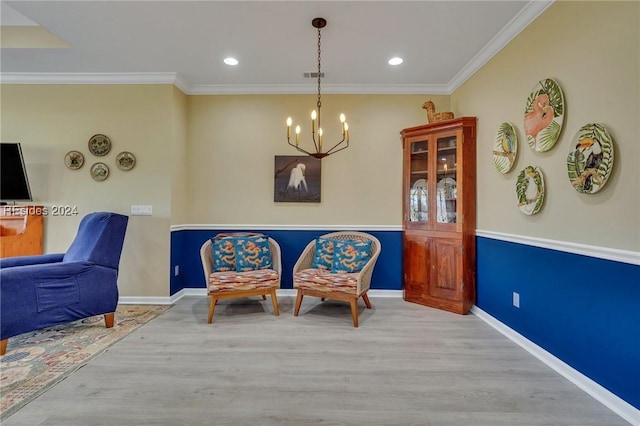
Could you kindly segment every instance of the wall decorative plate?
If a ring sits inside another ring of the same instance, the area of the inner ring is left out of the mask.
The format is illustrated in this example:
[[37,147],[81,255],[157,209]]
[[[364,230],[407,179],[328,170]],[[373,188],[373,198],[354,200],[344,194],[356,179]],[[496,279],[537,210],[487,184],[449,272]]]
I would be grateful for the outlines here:
[[93,155],[98,156],[105,156],[110,151],[111,147],[111,142],[109,138],[105,135],[101,134],[97,134],[92,136],[89,140],[88,145],[89,150]]
[[544,202],[545,191],[543,175],[539,167],[528,166],[519,173],[516,184],[516,190],[519,210],[528,215],[534,215],[540,211]]
[[84,162],[84,157],[82,153],[78,151],[69,151],[65,156],[64,160],[66,167],[72,170],[78,170],[83,166]]
[[614,162],[614,150],[612,138],[607,130],[602,124],[596,123],[589,123],[580,128],[573,140],[572,146],[575,149],[568,154],[567,161],[568,176],[572,185],[578,192],[585,193],[596,193],[605,185],[612,171]]
[[119,169],[124,171],[128,171],[132,169],[136,164],[136,160],[135,156],[131,153],[126,151],[119,153],[116,157],[116,164]]
[[92,165],[90,170],[91,176],[94,180],[98,181],[102,181],[106,180],[109,175],[109,169],[107,165],[101,162],[99,162]]
[[540,81],[534,88],[528,97],[525,105],[524,126],[525,132],[529,146],[536,152],[542,152],[547,151],[553,147],[557,141],[561,133],[565,109],[563,93],[559,85],[552,79],[548,78]]
[[513,127],[510,123],[506,122],[500,125],[497,132],[493,152],[493,158],[495,166],[500,173],[507,173],[514,166],[517,153],[517,135]]

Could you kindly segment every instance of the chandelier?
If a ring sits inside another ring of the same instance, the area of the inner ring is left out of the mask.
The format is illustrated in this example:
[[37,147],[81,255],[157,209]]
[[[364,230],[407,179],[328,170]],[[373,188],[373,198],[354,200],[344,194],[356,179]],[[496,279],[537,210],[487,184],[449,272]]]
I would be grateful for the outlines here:
[[299,151],[316,158],[321,159],[327,156],[347,148],[349,144],[349,132],[347,123],[344,114],[340,114],[340,118],[342,133],[342,139],[328,150],[323,151],[323,130],[321,126],[321,79],[322,75],[321,70],[321,28],[325,28],[327,21],[323,18],[313,18],[312,23],[313,27],[318,29],[318,40],[317,47],[318,56],[317,105],[317,111],[313,110],[311,114],[311,132],[314,145],[316,151],[308,151],[300,147],[299,143],[301,128],[298,124],[295,129],[295,139],[293,144],[291,140],[291,127],[293,123],[291,116],[287,118],[287,143]]

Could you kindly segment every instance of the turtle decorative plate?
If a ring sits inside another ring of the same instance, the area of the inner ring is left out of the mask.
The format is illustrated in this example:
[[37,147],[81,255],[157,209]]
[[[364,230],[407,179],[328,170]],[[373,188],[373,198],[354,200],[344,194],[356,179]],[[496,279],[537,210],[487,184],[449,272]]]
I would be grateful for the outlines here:
[[539,167],[528,166],[519,173],[516,184],[516,191],[519,209],[524,213],[528,215],[534,215],[540,211],[544,202],[545,191],[543,175]]
[[573,150],[568,154],[567,161],[568,176],[572,185],[578,192],[590,194],[598,192],[605,185],[612,171],[614,162],[614,150],[612,138],[607,130],[602,124],[593,123],[582,126],[574,138],[572,145]]
[[542,152],[550,150],[556,143],[561,133],[563,120],[565,109],[563,93],[559,85],[552,79],[548,78],[538,82],[528,97],[525,105],[524,124],[525,134],[529,145],[535,152]]
[[99,157],[104,156],[108,154],[111,148],[111,142],[109,138],[105,135],[101,134],[94,134],[90,139],[88,143],[88,148],[92,155],[99,156]]
[[506,122],[500,125],[497,132],[493,152],[493,158],[495,166],[500,173],[507,173],[514,165],[517,154],[517,136],[515,130],[511,124]]

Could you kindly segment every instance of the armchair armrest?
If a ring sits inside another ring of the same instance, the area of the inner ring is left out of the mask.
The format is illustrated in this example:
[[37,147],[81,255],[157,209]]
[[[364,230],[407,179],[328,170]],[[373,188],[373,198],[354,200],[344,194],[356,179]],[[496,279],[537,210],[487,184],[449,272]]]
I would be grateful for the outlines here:
[[57,254],[52,254],[32,256],[24,256],[12,257],[4,258],[0,259],[0,268],[7,268],[21,266],[44,264],[61,262],[64,256],[64,253],[55,253]]
[[302,270],[311,268],[315,254],[315,239],[308,243],[307,245],[298,259],[293,268],[293,274],[294,274]]

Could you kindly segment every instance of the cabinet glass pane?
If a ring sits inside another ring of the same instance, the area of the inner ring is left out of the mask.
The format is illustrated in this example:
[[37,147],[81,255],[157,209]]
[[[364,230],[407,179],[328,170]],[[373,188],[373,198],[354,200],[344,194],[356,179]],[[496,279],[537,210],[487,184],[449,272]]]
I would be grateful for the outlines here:
[[436,218],[438,223],[457,223],[457,184],[456,180],[457,164],[457,140],[456,136],[441,137],[437,139],[437,184],[436,203],[437,211]]
[[411,142],[410,151],[409,190],[407,192],[409,195],[409,221],[414,222],[428,222],[428,188],[427,184],[428,174],[429,155],[428,148],[428,141]]

